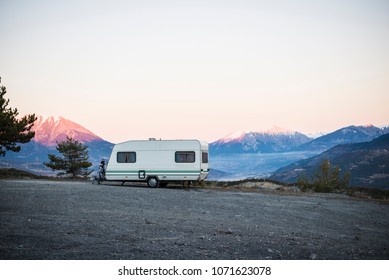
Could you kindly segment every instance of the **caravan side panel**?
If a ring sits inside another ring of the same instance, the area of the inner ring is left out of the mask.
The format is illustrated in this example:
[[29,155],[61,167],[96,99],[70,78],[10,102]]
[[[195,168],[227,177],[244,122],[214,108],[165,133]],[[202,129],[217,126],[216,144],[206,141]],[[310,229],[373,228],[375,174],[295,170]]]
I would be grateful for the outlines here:
[[164,141],[129,141],[115,145],[113,150],[107,167],[106,174],[107,180],[130,181],[145,180],[151,176],[156,177],[161,181],[193,181],[203,179],[208,175],[208,162],[203,164],[203,154],[208,152],[208,144],[194,140],[166,140]]

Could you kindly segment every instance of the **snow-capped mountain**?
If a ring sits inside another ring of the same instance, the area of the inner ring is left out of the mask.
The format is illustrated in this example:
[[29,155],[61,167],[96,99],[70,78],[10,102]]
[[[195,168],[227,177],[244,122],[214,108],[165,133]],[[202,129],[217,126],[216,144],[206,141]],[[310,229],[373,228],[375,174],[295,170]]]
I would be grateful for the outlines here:
[[71,137],[87,145],[89,154],[89,159],[93,164],[92,169],[97,169],[99,163],[102,158],[106,159],[109,157],[113,147],[113,144],[104,140],[87,129],[80,125],[63,117],[46,117],[38,116],[32,130],[36,133],[34,138],[29,143],[21,144],[21,151],[17,153],[9,152],[5,156],[0,163],[0,167],[10,167],[25,170],[39,174],[53,174],[43,163],[48,161],[48,154],[53,154],[57,153],[55,148],[58,142],[65,140],[67,136]]
[[283,129],[276,126],[267,130],[255,132],[251,132],[239,131],[231,133],[220,139],[210,144],[210,153],[213,154],[238,153],[264,153],[283,152],[291,150],[299,146],[313,140],[300,132]]
[[294,131],[289,130],[281,128],[277,126],[273,126],[272,128],[266,130],[254,132],[247,131],[241,130],[233,132],[218,140],[219,141],[225,143],[227,143],[233,141],[240,141],[244,138],[249,134],[253,134],[254,133],[258,134],[279,135],[293,135]]
[[32,140],[46,146],[56,146],[58,141],[59,142],[66,140],[67,135],[68,136],[84,143],[95,141],[102,141],[103,139],[99,137],[90,131],[78,124],[63,117],[46,117],[38,116],[35,122],[32,130],[35,131],[35,136]]

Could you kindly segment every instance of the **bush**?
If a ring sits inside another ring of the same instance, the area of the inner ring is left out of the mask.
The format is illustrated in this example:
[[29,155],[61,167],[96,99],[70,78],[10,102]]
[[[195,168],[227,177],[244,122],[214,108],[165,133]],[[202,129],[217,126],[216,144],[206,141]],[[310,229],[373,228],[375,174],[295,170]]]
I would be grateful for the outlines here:
[[345,172],[342,177],[340,168],[336,166],[332,168],[329,160],[324,160],[321,164],[319,170],[315,172],[312,179],[310,180],[304,175],[299,176],[297,183],[301,190],[302,191],[306,191],[310,189],[316,192],[331,192],[339,190],[346,188],[349,184],[350,172]]

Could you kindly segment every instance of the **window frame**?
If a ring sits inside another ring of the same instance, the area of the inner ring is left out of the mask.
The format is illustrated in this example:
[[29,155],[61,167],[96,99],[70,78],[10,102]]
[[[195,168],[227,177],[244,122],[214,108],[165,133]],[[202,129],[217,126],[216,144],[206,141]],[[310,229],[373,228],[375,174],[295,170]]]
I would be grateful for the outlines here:
[[[196,161],[196,152],[194,151],[175,151],[175,162],[178,163],[195,163]],[[178,157],[181,156],[185,156],[186,158],[182,160]],[[193,156],[193,160],[192,158]]]
[[[117,152],[116,157],[117,164],[118,163],[136,163],[137,159],[137,157],[136,152],[132,151],[124,151],[126,152],[120,151],[122,152]],[[125,153],[129,154],[129,158],[127,159],[130,161],[119,161],[119,154],[127,154]],[[132,161],[132,156],[130,155],[133,155],[133,159]]]

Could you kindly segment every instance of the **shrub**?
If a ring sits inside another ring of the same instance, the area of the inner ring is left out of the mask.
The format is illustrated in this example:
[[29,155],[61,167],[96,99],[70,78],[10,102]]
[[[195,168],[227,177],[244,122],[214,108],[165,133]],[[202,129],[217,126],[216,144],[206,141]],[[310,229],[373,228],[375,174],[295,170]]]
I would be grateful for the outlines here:
[[304,174],[299,176],[297,183],[301,190],[302,191],[307,191],[309,188],[317,192],[331,192],[345,188],[349,186],[350,173],[346,172],[341,176],[341,171],[339,167],[336,166],[331,168],[331,164],[329,160],[324,160],[320,165],[319,170],[314,173],[313,177],[310,181]]

